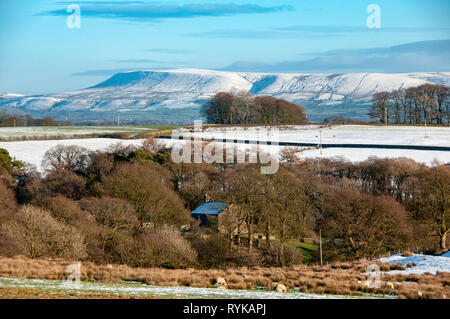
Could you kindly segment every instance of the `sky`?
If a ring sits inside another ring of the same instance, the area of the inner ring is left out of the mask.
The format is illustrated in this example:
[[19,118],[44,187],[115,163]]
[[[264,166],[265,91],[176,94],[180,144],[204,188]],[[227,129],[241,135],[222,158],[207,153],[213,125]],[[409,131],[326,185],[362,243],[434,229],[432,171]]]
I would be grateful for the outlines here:
[[[450,71],[450,0],[345,0],[246,0],[128,1],[86,1],[0,0],[0,92],[31,94],[42,94],[75,90],[92,86],[119,72],[134,70],[193,68],[255,72],[316,73],[370,72],[394,73]],[[80,9],[80,23],[77,29],[73,10],[67,10],[70,5],[78,5]],[[368,10],[369,5],[376,5],[377,10]]]

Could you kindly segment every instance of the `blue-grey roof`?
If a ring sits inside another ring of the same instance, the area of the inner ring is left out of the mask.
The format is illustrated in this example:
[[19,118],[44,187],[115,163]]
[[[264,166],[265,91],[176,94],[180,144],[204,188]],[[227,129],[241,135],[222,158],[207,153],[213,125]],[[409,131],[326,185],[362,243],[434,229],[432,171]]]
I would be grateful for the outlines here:
[[208,202],[203,204],[198,207],[193,211],[192,210],[192,214],[201,215],[217,215],[227,208],[227,204],[223,202]]

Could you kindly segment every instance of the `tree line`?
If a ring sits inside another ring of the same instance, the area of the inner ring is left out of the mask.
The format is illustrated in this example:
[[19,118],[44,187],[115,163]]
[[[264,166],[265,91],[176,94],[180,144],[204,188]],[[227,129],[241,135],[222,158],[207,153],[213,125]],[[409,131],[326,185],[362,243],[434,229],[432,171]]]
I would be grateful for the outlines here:
[[[259,171],[261,164],[176,164],[171,159],[170,150],[149,140],[138,146],[113,145],[104,151],[91,152],[79,146],[56,146],[47,152],[42,163],[47,170],[44,177],[31,167],[13,161],[5,150],[0,152],[0,255],[9,256],[20,254],[33,258],[50,257],[87,260],[102,264],[113,263],[144,267],[198,267],[205,268],[238,266],[287,266],[304,262],[304,258],[295,243],[309,241],[317,242],[322,233],[325,260],[349,260],[380,255],[401,250],[438,251],[448,248],[447,238],[450,232],[450,168],[448,164],[429,167],[407,159],[372,159],[359,163],[325,159],[311,161],[296,159],[294,149],[283,150],[281,167],[275,175],[262,175]],[[227,203],[229,209],[219,215],[219,228],[202,228],[189,213],[207,199]]]
[[[58,126],[57,122],[53,117],[48,116],[41,118],[33,118],[30,114],[24,115],[20,115],[9,113],[6,109],[2,109],[0,113],[0,127],[13,127],[36,126]],[[65,121],[67,122],[63,125],[70,125],[70,122]]]
[[307,123],[307,118],[305,110],[303,107],[285,100],[267,96],[253,96],[246,92],[236,95],[224,92],[219,92],[210,99],[206,104],[202,106],[201,113],[206,119],[208,123],[217,124],[271,124],[275,125],[284,124],[302,124]]
[[373,95],[373,102],[369,115],[373,118],[384,123],[394,123],[398,124],[402,123],[421,124],[419,123],[434,124],[450,124],[449,98],[450,94],[450,87],[443,85],[425,84],[420,86],[406,89],[400,89],[389,92],[380,92]]

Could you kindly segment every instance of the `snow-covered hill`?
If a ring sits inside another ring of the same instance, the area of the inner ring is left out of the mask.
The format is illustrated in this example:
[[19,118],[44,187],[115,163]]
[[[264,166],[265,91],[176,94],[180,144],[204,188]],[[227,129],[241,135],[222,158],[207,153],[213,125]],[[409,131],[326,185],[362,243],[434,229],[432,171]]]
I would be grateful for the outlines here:
[[197,107],[214,94],[220,91],[234,92],[247,91],[257,95],[271,95],[309,106],[332,106],[369,103],[372,95],[377,92],[417,86],[426,83],[436,83],[450,85],[450,72],[436,73],[387,74],[371,73],[325,74],[287,74],[243,73],[190,69],[162,71],[133,71],[117,74],[93,87],[76,91],[44,95],[26,95],[0,94],[0,107],[18,108],[26,112],[45,112],[50,113],[82,111],[101,112],[119,111],[124,112],[147,111],[162,108],[176,109]]

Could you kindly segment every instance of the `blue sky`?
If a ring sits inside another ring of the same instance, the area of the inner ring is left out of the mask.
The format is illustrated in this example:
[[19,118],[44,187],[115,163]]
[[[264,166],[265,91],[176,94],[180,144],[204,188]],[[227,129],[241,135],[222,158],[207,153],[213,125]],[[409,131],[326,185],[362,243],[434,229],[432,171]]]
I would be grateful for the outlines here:
[[[66,91],[89,87],[120,71],[142,69],[201,68],[238,71],[324,73],[353,72],[387,72],[450,71],[450,0],[348,0],[344,1],[330,0],[262,0],[246,1],[242,0],[132,1],[86,1],[0,0],[0,92],[33,93],[46,93]],[[365,25],[369,14],[365,11],[369,4],[377,4],[381,10],[381,29],[370,29]],[[68,29],[66,22],[68,15],[66,9],[69,4],[78,4],[81,9],[81,28]]]

